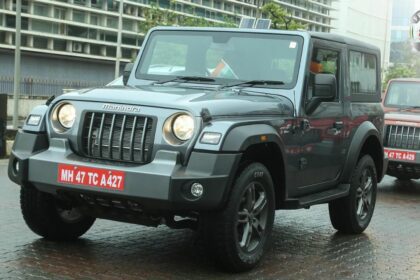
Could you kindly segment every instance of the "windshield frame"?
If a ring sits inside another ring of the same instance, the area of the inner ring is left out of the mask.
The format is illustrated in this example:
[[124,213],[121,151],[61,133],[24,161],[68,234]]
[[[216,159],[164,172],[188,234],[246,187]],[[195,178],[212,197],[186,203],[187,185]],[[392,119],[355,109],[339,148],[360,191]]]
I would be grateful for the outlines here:
[[412,107],[414,105],[402,105],[392,104],[388,104],[388,101],[392,93],[391,92],[392,87],[396,85],[397,84],[406,84],[411,83],[418,84],[418,85],[420,89],[420,81],[412,81],[406,80],[408,81],[402,80],[396,80],[390,82],[387,88],[385,96],[385,99],[383,103],[384,107],[391,108],[403,109]]
[[[257,37],[262,38],[270,36],[273,37],[280,36],[286,39],[294,40],[298,42],[297,47],[298,48],[291,81],[282,85],[274,85],[271,87],[264,86],[265,89],[270,88],[274,90],[282,89],[289,90],[296,87],[299,76],[303,54],[305,50],[305,37],[301,35],[288,32],[283,33],[275,32],[261,32],[245,31],[238,29],[162,29],[157,29],[150,32],[147,37],[146,43],[141,52],[135,71],[133,71],[134,76],[137,80],[144,81],[154,82],[172,77],[176,78],[176,75],[167,75],[145,74],[140,73],[141,66],[145,63],[146,55],[152,49],[152,37],[163,33],[171,35],[175,33],[185,34],[186,33],[221,33],[219,32],[235,33],[242,37],[250,37],[248,38]],[[224,86],[232,83],[245,82],[249,80],[241,79],[232,79],[213,77],[206,77],[215,79],[215,82],[211,82],[207,83],[190,81],[179,82],[183,84],[188,83],[202,85],[219,85]],[[252,89],[259,89],[259,86],[253,86]],[[277,81],[281,81],[281,77],[279,77]],[[177,75],[181,77],[183,75]]]

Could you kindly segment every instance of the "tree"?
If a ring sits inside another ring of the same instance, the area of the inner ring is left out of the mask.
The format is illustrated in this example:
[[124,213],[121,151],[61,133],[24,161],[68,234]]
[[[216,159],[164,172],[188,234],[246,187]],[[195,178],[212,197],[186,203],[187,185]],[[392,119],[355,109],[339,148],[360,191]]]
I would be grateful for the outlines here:
[[208,20],[202,17],[198,17],[190,16],[180,15],[173,11],[165,9],[161,9],[156,6],[151,6],[145,13],[145,21],[140,24],[140,29],[143,33],[147,33],[148,30],[156,26],[182,26],[205,27],[236,27],[236,24],[230,19],[225,17],[223,22],[216,22]]
[[407,65],[402,64],[398,64],[388,68],[385,72],[385,77],[383,85],[383,89],[385,89],[386,85],[388,84],[389,80],[396,78],[409,78],[416,77],[416,70],[411,67]]
[[306,29],[306,25],[302,24],[299,22],[295,21],[291,15],[283,8],[278,4],[274,2],[269,2],[263,6],[261,10],[262,10],[263,14],[264,15],[270,19],[271,19],[272,23],[271,29],[275,29],[292,30],[302,29]]

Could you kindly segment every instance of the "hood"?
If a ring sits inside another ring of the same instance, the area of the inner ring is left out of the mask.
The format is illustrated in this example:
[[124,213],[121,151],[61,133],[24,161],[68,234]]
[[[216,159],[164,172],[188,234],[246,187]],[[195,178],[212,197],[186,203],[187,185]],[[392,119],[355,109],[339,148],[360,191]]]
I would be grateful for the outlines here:
[[252,93],[245,91],[239,93],[231,90],[212,90],[201,88],[186,88],[163,86],[124,87],[118,86],[92,89],[88,89],[76,91],[62,95],[55,100],[69,100],[90,101],[108,103],[126,104],[142,106],[176,109],[188,111],[196,116],[200,116],[201,111],[207,108],[212,116],[274,115],[293,115],[293,104],[288,98],[278,95],[269,95],[262,93]]
[[416,126],[420,127],[420,116],[419,112],[404,111],[402,112],[390,112],[385,114],[385,124],[397,125],[401,125]]

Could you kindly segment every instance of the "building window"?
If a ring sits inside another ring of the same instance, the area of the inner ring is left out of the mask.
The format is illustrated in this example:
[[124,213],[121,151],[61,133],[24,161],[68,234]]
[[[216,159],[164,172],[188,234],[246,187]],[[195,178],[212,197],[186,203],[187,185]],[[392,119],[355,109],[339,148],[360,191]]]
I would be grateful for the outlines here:
[[66,26],[65,24],[53,23],[52,26],[52,32],[56,34],[66,34],[65,31],[66,30]]
[[5,0],[0,0],[0,9],[5,9]]
[[55,18],[64,20],[66,17],[66,13],[65,9],[58,8],[54,8],[54,16]]
[[133,31],[133,24],[132,20],[128,20],[124,19],[123,22],[123,30],[132,31]]
[[34,5],[34,14],[37,15],[44,16],[48,16],[48,12],[49,8],[47,5],[35,4]]
[[135,46],[136,46],[137,42],[136,37],[130,38],[131,37],[122,36],[122,44],[130,45]]
[[73,11],[73,20],[77,22],[81,22],[84,23],[85,21],[86,14],[83,12],[77,11]]
[[349,60],[350,70],[349,72],[350,76],[351,94],[375,94],[377,90],[377,78],[376,71],[377,63],[376,56],[373,55],[355,51],[350,51],[349,56]]
[[33,42],[33,46],[36,48],[43,49],[47,49],[48,45],[48,39],[43,37],[34,37]]
[[0,31],[0,43],[5,44],[6,42],[6,32],[2,31]]
[[89,37],[88,36],[88,29],[86,28],[76,26],[72,26],[70,24],[67,28],[67,35],[70,36],[85,38]]
[[6,15],[6,27],[15,28],[16,26],[15,20],[15,16],[10,15]]
[[122,57],[124,58],[131,59],[132,57],[131,49],[122,48]]
[[48,22],[37,20],[33,19],[32,22],[32,30],[35,31],[50,33],[51,33],[52,29],[52,24]]
[[159,0],[158,3],[159,1],[159,6],[162,8],[166,8],[166,9],[170,8],[170,1],[168,0]]
[[116,57],[116,48],[114,47],[106,47],[106,56],[111,57]]
[[97,45],[91,44],[90,47],[90,54],[95,55],[101,55],[101,47]]
[[91,15],[90,18],[90,24],[94,25],[98,25],[98,16],[96,15]]
[[107,17],[107,26],[113,28],[117,28],[118,24],[118,22],[116,18],[111,17]]
[[53,49],[57,51],[66,51],[66,48],[67,44],[66,40],[64,40],[54,39],[53,44],[54,44]]

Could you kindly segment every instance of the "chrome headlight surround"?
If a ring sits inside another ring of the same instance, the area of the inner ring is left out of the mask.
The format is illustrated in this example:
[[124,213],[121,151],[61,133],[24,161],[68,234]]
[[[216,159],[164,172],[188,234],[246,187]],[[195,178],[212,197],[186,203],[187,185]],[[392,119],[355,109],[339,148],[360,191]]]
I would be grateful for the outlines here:
[[165,122],[163,128],[163,134],[164,138],[169,144],[174,145],[181,145],[183,144],[192,138],[195,132],[195,119],[190,114],[184,113],[177,113],[168,118]]
[[76,108],[71,103],[67,102],[63,102],[58,104],[54,107],[54,108],[51,115],[51,123],[54,130],[59,133],[63,133],[67,131],[72,128],[75,122],[76,118]]

